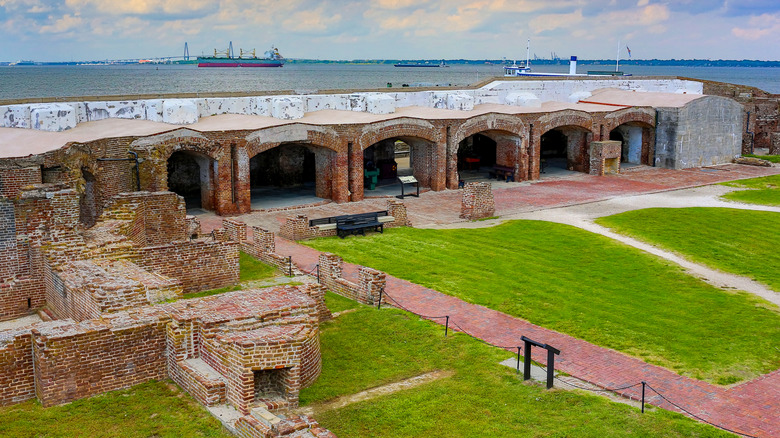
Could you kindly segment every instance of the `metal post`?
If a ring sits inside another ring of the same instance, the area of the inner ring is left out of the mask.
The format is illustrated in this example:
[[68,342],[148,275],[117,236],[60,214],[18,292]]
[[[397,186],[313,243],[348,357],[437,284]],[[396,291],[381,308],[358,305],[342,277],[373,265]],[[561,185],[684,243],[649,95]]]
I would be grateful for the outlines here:
[[448,334],[449,316],[445,316],[446,320],[445,321],[445,337],[449,336],[448,335]]
[[548,349],[547,353],[547,389],[551,389],[553,387],[554,379],[554,361],[555,351]]
[[517,358],[516,369],[518,375],[520,371],[520,362],[521,348],[519,345],[517,348]]
[[316,265],[317,277],[317,283],[319,284],[321,283],[320,278],[320,265],[318,264]]
[[288,256],[288,262],[289,272],[289,276],[291,277],[293,276],[292,261],[292,256]]
[[531,377],[531,344],[528,340],[524,340],[524,347],[523,345],[524,353],[524,366],[523,379],[528,381]]
[[384,288],[381,288],[379,292],[378,309],[379,310],[381,310],[381,306],[383,295]]
[[646,382],[644,381],[642,381],[642,393],[641,408],[641,412],[644,413],[645,398],[645,394]]

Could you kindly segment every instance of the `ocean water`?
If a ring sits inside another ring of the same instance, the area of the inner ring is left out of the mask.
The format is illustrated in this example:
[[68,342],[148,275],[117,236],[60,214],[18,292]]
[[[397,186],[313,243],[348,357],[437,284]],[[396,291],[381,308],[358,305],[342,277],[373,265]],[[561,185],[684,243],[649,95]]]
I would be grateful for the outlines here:
[[[308,92],[326,90],[387,88],[389,82],[393,88],[416,83],[465,86],[503,75],[502,65],[455,65],[445,68],[397,68],[389,65],[297,64],[288,64],[282,68],[198,68],[194,65],[118,65],[94,66],[0,66],[0,100],[35,98],[61,98],[66,97],[149,94],[282,91]],[[780,68],[748,67],[685,67],[625,66],[620,69],[635,75],[680,76],[749,85],[780,95]],[[536,71],[568,72],[568,66],[537,66]],[[580,66],[578,71],[610,69],[614,66]]]

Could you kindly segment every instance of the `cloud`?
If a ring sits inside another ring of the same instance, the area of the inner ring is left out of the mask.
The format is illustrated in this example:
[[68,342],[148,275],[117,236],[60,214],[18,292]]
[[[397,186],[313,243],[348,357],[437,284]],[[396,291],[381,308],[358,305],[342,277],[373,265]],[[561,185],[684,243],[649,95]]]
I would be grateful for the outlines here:
[[201,17],[219,10],[219,4],[208,0],[66,0],[65,5],[75,11],[96,12],[108,15],[127,15],[150,16],[159,18],[172,17]]
[[78,16],[73,16],[65,14],[62,18],[54,20],[54,22],[50,25],[41,26],[39,30],[40,33],[63,33],[82,26],[84,22],[82,18]]
[[583,15],[581,10],[579,10],[569,14],[551,14],[538,16],[529,26],[534,34],[539,34],[544,32],[562,28],[564,29],[571,28],[575,25],[583,21]]
[[284,27],[290,30],[305,33],[323,33],[340,22],[342,18],[341,14],[328,15],[321,7],[315,10],[304,10],[294,13],[291,17],[284,21]]
[[736,27],[732,29],[732,34],[739,38],[754,41],[764,39],[769,39],[775,41],[780,37],[780,14],[763,14],[752,18],[748,21],[749,27]]

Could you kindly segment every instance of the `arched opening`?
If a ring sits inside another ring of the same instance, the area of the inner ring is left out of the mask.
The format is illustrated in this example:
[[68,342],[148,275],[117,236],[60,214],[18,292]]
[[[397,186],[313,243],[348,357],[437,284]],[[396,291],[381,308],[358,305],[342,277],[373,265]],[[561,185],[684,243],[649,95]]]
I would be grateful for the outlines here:
[[213,160],[205,155],[191,151],[177,151],[170,156],[167,163],[168,179],[168,190],[176,193],[184,198],[187,209],[201,209],[210,210],[214,208],[213,197]]
[[544,133],[540,139],[540,173],[549,175],[554,174],[561,174],[567,171],[588,172],[588,147],[591,137],[591,132],[579,126],[565,126],[552,129]]
[[83,192],[79,202],[79,221],[87,228],[92,227],[95,223],[100,213],[99,208],[99,196],[96,178],[94,176],[88,169],[82,167],[81,172],[85,183]]
[[398,137],[383,140],[373,144],[363,151],[364,187],[364,195],[371,196],[394,195],[398,193],[398,176],[414,176],[421,187],[430,187],[433,169],[433,153],[434,149],[432,143],[423,139],[412,137]]
[[457,167],[461,180],[467,180],[477,178],[484,178],[492,169],[496,162],[496,157],[497,143],[491,138],[486,135],[480,134],[474,134],[464,139],[458,144],[457,159]]
[[653,131],[651,127],[639,122],[629,122],[621,125],[610,131],[609,139],[622,142],[621,159],[621,165],[631,166],[632,165],[650,165],[652,161],[652,155]]
[[332,166],[333,152],[327,149],[308,144],[284,143],[276,147],[257,154],[250,159],[251,208],[255,210],[259,209],[278,208],[316,203],[332,197]]

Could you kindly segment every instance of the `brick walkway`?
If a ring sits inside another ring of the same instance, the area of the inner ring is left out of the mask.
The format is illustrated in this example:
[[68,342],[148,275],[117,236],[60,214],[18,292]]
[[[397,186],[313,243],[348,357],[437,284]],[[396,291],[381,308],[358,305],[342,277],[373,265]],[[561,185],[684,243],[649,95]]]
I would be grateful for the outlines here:
[[[727,389],[679,375],[662,367],[651,365],[613,350],[599,347],[579,339],[534,325],[528,322],[482,306],[474,305],[427,288],[387,275],[386,293],[404,307],[415,313],[428,316],[449,316],[451,329],[456,327],[492,344],[502,346],[515,353],[522,335],[562,350],[556,361],[556,369],[603,388],[621,387],[644,381],[675,403],[703,419],[729,429],[757,437],[780,437],[780,369],[749,382]],[[318,251],[278,237],[276,243],[277,253],[291,256],[298,267],[308,272],[314,269],[320,255]],[[680,411],[648,389],[645,400],[650,404],[669,410]],[[358,266],[345,263],[343,273],[345,278],[356,281]],[[641,385],[617,393],[635,399],[641,399]],[[534,349],[534,360],[546,364],[546,351]],[[433,319],[441,324],[443,320]]]
[[[450,321],[469,333],[495,345],[501,345],[516,353],[522,335],[562,350],[555,366],[560,370],[603,388],[613,388],[645,381],[668,398],[701,418],[732,430],[759,437],[780,437],[780,370],[728,389],[678,375],[668,370],[636,359],[483,307],[466,303],[460,300],[388,275],[387,293],[405,307],[417,313],[432,316],[450,315]],[[764,168],[740,165],[725,165],[716,167],[673,170],[645,167],[632,168],[620,175],[599,177],[582,174],[532,183],[494,185],[497,216],[604,200],[615,197],[682,189],[732,180],[779,174],[780,168]],[[416,198],[405,198],[409,217],[414,225],[459,223],[461,192],[455,189],[441,192],[427,192]],[[385,209],[386,199],[375,198],[356,203],[326,205],[282,212],[255,212],[239,217],[242,221],[277,231],[287,216],[305,214],[312,218]],[[313,270],[318,261],[318,251],[277,237],[277,252],[283,256],[292,255],[295,263],[306,272]],[[678,410],[648,389],[645,400],[656,406],[674,411]],[[221,217],[205,215],[201,219],[204,233],[221,226]],[[344,276],[355,281],[357,273],[357,266],[344,264]],[[640,397],[641,386],[637,386],[618,393],[636,399]],[[543,352],[535,350],[534,359],[541,363],[547,362]]]

